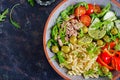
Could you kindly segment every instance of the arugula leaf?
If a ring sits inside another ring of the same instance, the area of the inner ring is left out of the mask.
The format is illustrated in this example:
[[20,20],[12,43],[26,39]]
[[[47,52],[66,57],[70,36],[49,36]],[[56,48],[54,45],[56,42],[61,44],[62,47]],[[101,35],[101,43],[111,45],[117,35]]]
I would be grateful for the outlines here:
[[117,35],[118,38],[120,38],[120,31]]
[[91,22],[93,22],[96,17],[97,19],[97,15],[94,13],[90,15],[92,18]]
[[12,8],[10,12],[10,21],[12,25],[14,25],[15,28],[19,29],[20,27],[19,23],[13,20],[12,17],[12,13],[14,8],[20,5],[21,4],[15,4]]
[[96,16],[100,17],[104,16],[106,12],[108,12],[110,10],[111,6],[110,2],[109,4],[108,2],[107,6],[102,9],[101,13],[100,13]]
[[91,27],[97,29],[101,27],[102,26],[102,22],[98,22],[96,23]]
[[47,42],[47,46],[49,49],[51,45],[53,40],[51,39],[50,38]]
[[51,60],[55,60],[57,57],[55,54],[52,58],[51,56]]
[[35,5],[35,1],[33,0],[28,0],[28,3],[33,7]]
[[117,36],[114,36],[114,35],[110,33],[110,39],[114,41],[116,40]]
[[58,27],[59,26],[55,25],[54,26],[52,29],[51,33],[52,39],[57,40],[58,32]]
[[120,43],[118,43],[117,45],[116,43],[115,50],[120,50]]
[[69,16],[71,13],[72,15],[74,11],[73,10],[73,5],[70,6],[66,8],[66,9],[62,11],[60,16],[61,16],[62,19],[66,21],[69,20]]
[[76,4],[74,8],[76,8],[80,6],[85,6],[86,9],[88,9],[88,3],[84,2],[79,2],[81,3]]
[[82,28],[81,28],[78,36],[79,38],[84,36],[84,33]]
[[5,9],[7,10],[4,10],[4,12],[0,14],[0,22],[4,21],[6,17],[6,13],[7,15],[9,11],[9,9]]
[[57,41],[53,39],[49,39],[47,42],[47,46],[49,49],[52,44],[54,45],[58,45]]
[[[102,27],[105,26],[106,26],[112,22],[110,21],[106,21],[102,22],[98,22],[96,23],[91,27],[97,29]],[[109,27],[108,26],[108,28],[109,28]]]
[[65,62],[65,60],[63,56],[63,52],[59,51],[57,54],[58,59],[60,64]]

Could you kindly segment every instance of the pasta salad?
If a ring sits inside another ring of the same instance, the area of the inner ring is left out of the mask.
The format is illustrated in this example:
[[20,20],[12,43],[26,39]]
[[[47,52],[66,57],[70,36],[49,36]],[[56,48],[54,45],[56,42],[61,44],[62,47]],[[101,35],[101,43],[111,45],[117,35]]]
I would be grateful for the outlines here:
[[51,32],[51,37],[48,41],[47,43],[47,47],[54,53],[55,53],[55,56],[51,57],[57,60],[61,68],[63,67],[67,69],[68,71],[66,72],[70,75],[81,75],[85,77],[83,78],[97,78],[101,76],[105,76],[111,79],[112,77],[112,70],[120,71],[120,19],[118,19],[114,11],[110,10],[111,6],[111,5],[109,2],[105,7],[101,7],[101,6],[97,4],[93,4],[85,2],[80,2],[76,4],[68,6],[65,10],[62,11],[58,17],[54,26],[52,27]]

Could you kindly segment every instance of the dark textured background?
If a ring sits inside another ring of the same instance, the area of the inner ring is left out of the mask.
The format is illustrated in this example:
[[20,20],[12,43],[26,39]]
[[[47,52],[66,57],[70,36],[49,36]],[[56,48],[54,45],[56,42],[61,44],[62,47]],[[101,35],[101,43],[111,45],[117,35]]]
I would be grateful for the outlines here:
[[43,44],[42,42],[44,26],[47,19],[50,13],[53,9],[61,0],[56,0],[51,6],[43,7],[45,6],[40,6],[36,4],[34,5],[36,6],[32,7],[27,3],[27,0],[0,0],[0,14],[3,10],[4,12],[4,9],[9,8],[11,9],[12,6],[17,3],[20,3],[21,5],[15,8],[13,13],[12,15],[15,21],[16,21],[21,24],[21,29],[16,29],[10,24],[9,19],[9,13],[5,21],[0,23],[0,80],[63,80],[51,67],[48,62],[45,56],[43,49]]

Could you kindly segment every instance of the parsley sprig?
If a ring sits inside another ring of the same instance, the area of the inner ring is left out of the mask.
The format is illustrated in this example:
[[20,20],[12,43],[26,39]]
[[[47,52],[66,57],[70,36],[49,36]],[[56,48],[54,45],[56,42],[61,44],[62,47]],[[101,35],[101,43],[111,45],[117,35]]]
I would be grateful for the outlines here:
[[5,20],[7,13],[8,15],[9,10],[10,9],[7,9],[3,11],[4,12],[0,14],[0,22],[6,21]]
[[20,27],[19,23],[13,20],[12,15],[13,9],[21,4],[18,4],[20,3],[16,4],[12,7],[12,8],[10,12],[10,21],[12,25],[14,25],[15,28],[19,29]]
[[35,5],[35,1],[33,0],[28,0],[28,3],[33,7]]

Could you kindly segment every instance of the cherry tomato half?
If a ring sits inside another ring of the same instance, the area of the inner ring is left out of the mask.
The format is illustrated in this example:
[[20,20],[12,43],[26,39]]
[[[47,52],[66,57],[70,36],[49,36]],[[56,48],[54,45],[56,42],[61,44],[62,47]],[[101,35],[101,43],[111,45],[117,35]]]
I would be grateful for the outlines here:
[[77,7],[74,11],[75,16],[78,17],[84,15],[86,12],[86,8],[82,6],[78,6],[80,7]]
[[88,15],[92,14],[94,12],[94,8],[93,4],[88,4],[88,9],[86,13]]
[[101,11],[101,9],[99,5],[94,5],[94,12],[96,13],[100,13]]
[[89,26],[91,22],[91,20],[90,16],[86,15],[84,15],[80,17],[81,22],[86,26]]

